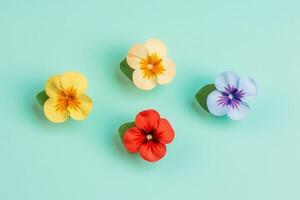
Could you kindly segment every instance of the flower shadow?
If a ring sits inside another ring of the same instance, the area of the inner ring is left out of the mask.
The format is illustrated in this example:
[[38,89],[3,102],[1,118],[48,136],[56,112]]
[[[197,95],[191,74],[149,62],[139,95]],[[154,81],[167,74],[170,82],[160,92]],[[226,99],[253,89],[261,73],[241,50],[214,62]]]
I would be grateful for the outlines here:
[[231,120],[226,116],[219,117],[215,116],[214,116],[208,112],[203,109],[195,99],[192,103],[191,103],[194,110],[201,118],[203,122],[204,123],[213,124],[215,126],[217,123],[219,127],[222,126],[231,126],[233,125],[233,121]]
[[102,76],[102,81],[104,81],[106,86],[107,85],[113,87],[118,90],[122,90],[126,89],[132,92],[135,88],[132,86],[131,81],[126,78],[124,74],[123,76],[120,70],[120,64],[125,57],[126,57],[127,49],[129,46],[129,44],[123,44],[117,43],[119,44],[108,44],[104,48],[102,45],[101,49],[96,50],[94,57],[96,58],[96,64],[97,68],[95,72],[95,73],[99,73],[99,68],[98,68],[100,65],[100,72],[99,76]]

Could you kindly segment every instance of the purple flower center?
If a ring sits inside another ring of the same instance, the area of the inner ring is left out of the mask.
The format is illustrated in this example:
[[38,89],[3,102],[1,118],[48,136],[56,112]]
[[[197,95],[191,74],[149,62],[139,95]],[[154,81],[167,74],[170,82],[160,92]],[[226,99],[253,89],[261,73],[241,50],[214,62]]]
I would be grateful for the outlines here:
[[239,106],[241,102],[242,104],[242,99],[245,95],[245,93],[243,90],[239,90],[236,88],[229,85],[226,88],[225,86],[225,91],[221,91],[221,96],[220,96],[218,101],[217,101],[219,105],[226,106],[230,106],[234,109],[238,109],[238,105]]

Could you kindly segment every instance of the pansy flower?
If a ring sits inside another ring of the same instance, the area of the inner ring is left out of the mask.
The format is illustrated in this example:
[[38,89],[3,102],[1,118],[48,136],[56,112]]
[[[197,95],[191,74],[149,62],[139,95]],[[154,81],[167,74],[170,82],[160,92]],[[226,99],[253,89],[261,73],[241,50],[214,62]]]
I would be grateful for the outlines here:
[[167,119],[161,118],[158,112],[154,110],[146,110],[141,112],[136,116],[135,120],[135,124],[132,128],[127,129],[123,137],[123,143],[128,152],[135,153],[139,153],[142,158],[148,161],[153,162],[157,161],[164,157],[166,153],[166,144],[171,143],[175,136],[175,132],[170,124]]
[[60,123],[66,121],[70,117],[75,120],[81,120],[85,119],[88,115],[91,109],[93,104],[91,99],[86,95],[84,93],[87,87],[88,83],[86,79],[82,74],[75,72],[67,72],[60,75],[56,75],[49,78],[46,83],[45,88],[46,93],[49,98],[45,101],[44,106],[44,112],[47,118],[52,122],[56,123]]
[[176,73],[176,69],[175,64],[167,55],[167,49],[163,42],[157,39],[150,39],[144,44],[138,44],[129,49],[126,60],[128,65],[134,70],[132,77],[133,83],[139,88],[145,90],[150,90],[154,88],[159,84],[166,84],[170,83],[173,79]]
[[210,113],[217,116],[221,116],[226,115],[233,120],[238,120],[242,119],[247,116],[249,111],[249,107],[248,102],[256,97],[257,92],[256,83],[252,78],[248,77],[239,78],[239,76],[235,72],[230,71],[224,72],[219,75],[216,79],[215,84],[216,90],[209,94],[207,98],[207,106]]

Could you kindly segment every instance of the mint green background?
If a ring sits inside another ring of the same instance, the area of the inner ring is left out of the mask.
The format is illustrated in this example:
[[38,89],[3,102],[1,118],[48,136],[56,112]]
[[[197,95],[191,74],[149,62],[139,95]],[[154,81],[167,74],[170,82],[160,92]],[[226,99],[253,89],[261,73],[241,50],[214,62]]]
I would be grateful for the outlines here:
[[[0,79],[1,83],[0,176],[0,200],[7,200],[111,200],[190,199],[213,200],[299,200],[300,138],[299,124],[300,22],[299,1],[286,0],[220,1],[161,1],[157,0],[147,1],[136,0],[118,1],[114,0],[106,1],[94,0],[74,1],[2,0],[0,4]],[[49,76],[71,70],[79,71],[85,74],[89,81],[88,95],[94,99],[94,109],[87,120],[80,122],[69,121],[63,124],[52,124],[47,121],[35,100],[36,93],[43,89],[45,82]],[[225,70],[233,70],[242,75],[250,75],[258,82],[259,97],[251,103],[252,109],[248,118],[238,123],[225,118],[216,118],[207,114],[195,104],[194,95],[204,84],[213,82],[217,74]],[[167,44],[170,57],[176,61],[178,73],[172,84],[147,92],[138,90],[120,73],[118,65],[125,56],[129,47],[136,43],[141,43],[152,37],[158,37]],[[133,120],[136,113],[146,108],[155,108],[172,123],[176,132],[176,139],[168,148],[167,156],[158,163],[149,163],[124,151],[117,134],[118,126],[124,122]]]

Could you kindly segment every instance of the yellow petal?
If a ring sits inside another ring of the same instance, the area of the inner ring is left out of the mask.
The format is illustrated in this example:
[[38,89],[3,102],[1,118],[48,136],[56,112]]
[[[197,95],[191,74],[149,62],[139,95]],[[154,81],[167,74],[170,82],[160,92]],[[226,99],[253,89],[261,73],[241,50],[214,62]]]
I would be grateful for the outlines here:
[[62,90],[61,83],[61,75],[57,75],[50,77],[46,82],[45,88],[46,94],[50,97],[54,98],[56,97],[58,92]]
[[142,59],[146,59],[147,58],[149,53],[147,49],[144,45],[136,44],[138,45],[135,45],[131,48],[129,49],[126,60],[128,65],[132,68],[135,69],[141,68],[140,67],[140,63]]
[[152,39],[148,40],[145,44],[145,45],[149,52],[149,54],[155,54],[155,53],[161,58],[163,58],[167,56],[167,49],[164,43],[161,41],[157,39]]
[[164,67],[165,71],[161,74],[157,76],[157,82],[160,84],[167,84],[171,82],[175,76],[176,74],[176,68],[175,64],[171,59],[167,58],[164,58],[162,62],[162,66]]
[[88,115],[93,105],[93,103],[91,99],[87,96],[83,94],[82,94],[78,96],[78,100],[80,103],[78,107],[74,108],[68,108],[68,109],[70,113],[71,118],[75,120],[81,120],[85,119]]
[[67,72],[63,74],[62,73],[61,79],[61,83],[63,88],[66,89],[73,87],[75,90],[76,88],[77,95],[81,94],[86,90],[88,83],[85,77],[81,74],[77,72]]
[[56,103],[56,99],[52,98],[50,98],[45,102],[44,107],[44,112],[47,118],[52,122],[57,123],[61,123],[65,121],[69,118],[69,112],[68,110],[62,111],[58,111],[55,106],[57,102]]
[[145,90],[150,90],[156,87],[157,83],[155,79],[154,78],[146,79],[148,78],[143,78],[143,74],[142,70],[138,69],[136,69],[133,74],[133,82],[136,86],[137,87],[140,89]]

